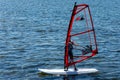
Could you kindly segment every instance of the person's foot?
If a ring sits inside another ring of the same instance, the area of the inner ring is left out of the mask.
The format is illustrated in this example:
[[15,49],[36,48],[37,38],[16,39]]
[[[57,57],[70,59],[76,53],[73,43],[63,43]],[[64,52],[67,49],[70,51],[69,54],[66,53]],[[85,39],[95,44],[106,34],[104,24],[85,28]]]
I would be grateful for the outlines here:
[[76,71],[79,69],[75,68],[75,72]]
[[68,68],[65,68],[64,71],[68,71]]

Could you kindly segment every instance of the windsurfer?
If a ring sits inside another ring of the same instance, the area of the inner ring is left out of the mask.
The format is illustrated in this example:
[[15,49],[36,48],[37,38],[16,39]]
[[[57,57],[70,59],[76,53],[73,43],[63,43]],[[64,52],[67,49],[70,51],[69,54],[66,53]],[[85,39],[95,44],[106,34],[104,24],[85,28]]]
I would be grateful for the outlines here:
[[[73,41],[69,41],[68,46],[68,53],[70,60],[71,63],[74,62],[74,59],[73,56],[74,58],[73,53],[73,45],[77,46],[78,45],[73,42]],[[74,63],[74,70],[77,71],[76,65]],[[65,69],[65,71],[69,70],[67,69],[69,68]]]

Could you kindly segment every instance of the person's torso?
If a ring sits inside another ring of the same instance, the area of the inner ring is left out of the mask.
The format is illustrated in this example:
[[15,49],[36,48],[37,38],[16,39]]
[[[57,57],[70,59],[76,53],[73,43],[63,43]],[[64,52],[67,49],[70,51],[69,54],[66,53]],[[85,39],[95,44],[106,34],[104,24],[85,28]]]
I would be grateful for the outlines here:
[[72,43],[69,43],[68,47],[68,51],[71,52],[73,48],[73,47]]

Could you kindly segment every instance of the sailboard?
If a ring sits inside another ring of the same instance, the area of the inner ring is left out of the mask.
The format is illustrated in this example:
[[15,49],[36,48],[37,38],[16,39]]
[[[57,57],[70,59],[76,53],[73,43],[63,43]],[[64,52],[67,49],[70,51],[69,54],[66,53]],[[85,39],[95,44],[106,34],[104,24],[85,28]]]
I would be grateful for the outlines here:
[[68,69],[68,71],[64,71],[64,69],[39,69],[40,72],[53,75],[73,75],[86,74],[94,73],[98,72],[98,70],[94,68],[81,68],[76,71],[73,70],[75,69]]
[[[82,74],[93,73],[98,72],[98,70],[94,68],[90,69],[92,68],[85,68],[77,69],[77,71],[76,71],[73,69],[69,69],[66,71],[65,72],[65,68],[67,68],[81,62],[86,60],[94,56],[98,53],[97,43],[96,40],[96,36],[93,22],[92,17],[90,10],[89,5],[85,4],[78,4],[77,6],[76,2],[75,2],[72,12],[71,18],[69,23],[66,39],[65,45],[64,60],[64,69],[39,69],[39,71],[44,73],[51,74],[68,75]],[[74,54],[73,59],[74,57],[74,61],[71,62],[70,59],[69,50],[68,52],[69,46],[69,41],[70,41],[72,40],[78,44],[79,46],[76,48],[75,48],[73,52]]]

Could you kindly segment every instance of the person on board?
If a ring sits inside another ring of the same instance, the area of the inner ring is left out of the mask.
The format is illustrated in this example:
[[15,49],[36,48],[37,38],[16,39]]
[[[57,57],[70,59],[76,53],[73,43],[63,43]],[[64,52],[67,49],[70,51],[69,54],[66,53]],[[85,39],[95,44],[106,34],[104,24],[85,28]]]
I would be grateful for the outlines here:
[[[76,44],[72,41],[70,40],[68,44],[68,53],[70,60],[71,63],[74,62],[74,59],[73,56],[74,58],[73,53],[73,45],[77,46],[77,44]],[[74,68],[76,72],[77,70],[76,65],[74,63]],[[69,68],[65,69],[65,71],[69,70],[67,69]]]

